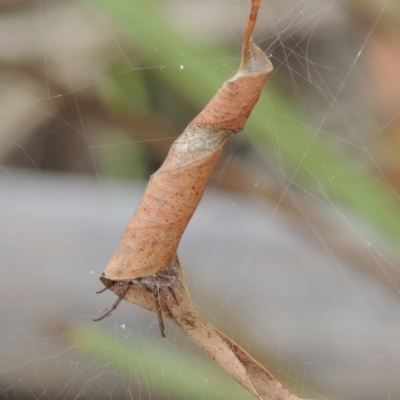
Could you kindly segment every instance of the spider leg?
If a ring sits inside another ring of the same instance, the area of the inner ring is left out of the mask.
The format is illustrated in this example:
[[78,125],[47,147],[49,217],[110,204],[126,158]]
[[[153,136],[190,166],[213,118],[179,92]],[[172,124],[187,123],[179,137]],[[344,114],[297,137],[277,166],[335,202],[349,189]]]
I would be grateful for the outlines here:
[[[97,322],[103,319],[109,315],[110,315],[112,311],[114,311],[127,293],[133,284],[133,282],[129,282],[124,290],[119,296],[110,309],[105,311],[101,316],[93,320]],[[105,290],[103,289],[100,293]]]
[[100,294],[104,292],[111,287],[106,287],[108,286],[105,287],[101,290],[96,292],[96,294]]
[[172,295],[176,303],[176,305],[179,305],[179,303],[176,296],[175,291],[172,286],[168,285],[167,287],[169,291]]
[[162,314],[161,304],[160,293],[160,289],[158,285],[154,285],[153,290],[153,294],[155,298],[157,311],[158,320],[159,326],[161,333],[162,337],[165,338],[164,328],[164,324]]

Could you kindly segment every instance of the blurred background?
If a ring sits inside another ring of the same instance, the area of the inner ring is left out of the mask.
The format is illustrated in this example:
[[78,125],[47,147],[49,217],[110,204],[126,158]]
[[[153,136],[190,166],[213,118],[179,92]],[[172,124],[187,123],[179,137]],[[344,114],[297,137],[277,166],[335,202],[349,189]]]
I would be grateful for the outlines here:
[[[0,397],[10,399],[28,398],[243,399],[247,395],[169,324],[166,340],[162,340],[154,315],[124,303],[107,319],[97,324],[91,321],[114,301],[113,294],[94,295],[102,287],[98,280],[142,194],[149,176],[161,165],[173,141],[227,79],[236,73],[240,60],[241,39],[249,8],[248,0],[87,0],[63,1],[3,0],[0,4],[0,306]],[[204,316],[246,349],[299,397],[334,399],[394,399],[400,397],[399,247],[400,237],[400,4],[398,0],[264,0],[253,39],[270,57],[275,69],[244,132],[232,137],[220,159],[204,199],[179,249],[194,302]]]

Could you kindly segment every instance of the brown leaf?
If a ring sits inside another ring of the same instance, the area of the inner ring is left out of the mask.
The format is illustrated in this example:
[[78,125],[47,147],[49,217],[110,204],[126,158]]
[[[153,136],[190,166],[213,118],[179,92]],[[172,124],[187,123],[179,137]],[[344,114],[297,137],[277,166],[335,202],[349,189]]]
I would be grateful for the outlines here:
[[250,42],[249,56],[235,76],[226,82],[204,109],[188,126],[181,136],[175,141],[165,161],[158,171],[152,175],[144,196],[122,236],[120,244],[105,270],[105,277],[112,280],[130,280],[151,275],[169,265],[175,256],[178,245],[185,229],[200,201],[209,177],[229,135],[241,131],[260,95],[263,86],[272,71],[272,65],[262,50]]

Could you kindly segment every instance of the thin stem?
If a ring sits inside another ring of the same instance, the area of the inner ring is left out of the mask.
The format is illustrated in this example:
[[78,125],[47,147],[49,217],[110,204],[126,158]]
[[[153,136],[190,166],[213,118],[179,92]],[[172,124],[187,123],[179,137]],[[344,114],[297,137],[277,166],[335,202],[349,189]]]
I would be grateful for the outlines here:
[[260,6],[260,0],[252,0],[252,4],[251,9],[246,28],[243,39],[242,54],[242,58],[240,70],[245,64],[250,56],[250,47],[251,37],[254,30],[255,25],[257,18],[258,11]]

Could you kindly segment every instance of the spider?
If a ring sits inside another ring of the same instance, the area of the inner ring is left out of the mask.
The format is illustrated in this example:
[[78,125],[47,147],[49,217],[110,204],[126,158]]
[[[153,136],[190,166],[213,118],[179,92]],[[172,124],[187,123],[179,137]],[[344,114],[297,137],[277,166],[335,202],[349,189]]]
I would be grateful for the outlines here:
[[136,285],[140,287],[144,287],[147,291],[153,294],[155,301],[159,326],[162,337],[165,338],[163,317],[162,316],[162,311],[163,307],[160,296],[163,290],[165,294],[165,289],[166,287],[176,303],[178,306],[179,304],[175,291],[171,285],[173,281],[170,276],[162,274],[156,274],[145,278],[139,278],[129,281],[107,281],[110,282],[106,287],[95,293],[99,294],[112,287],[115,285],[120,285],[123,289],[117,299],[113,304],[110,309],[105,311],[102,315],[93,320],[97,322],[100,321],[112,313],[117,307],[131,288]]

